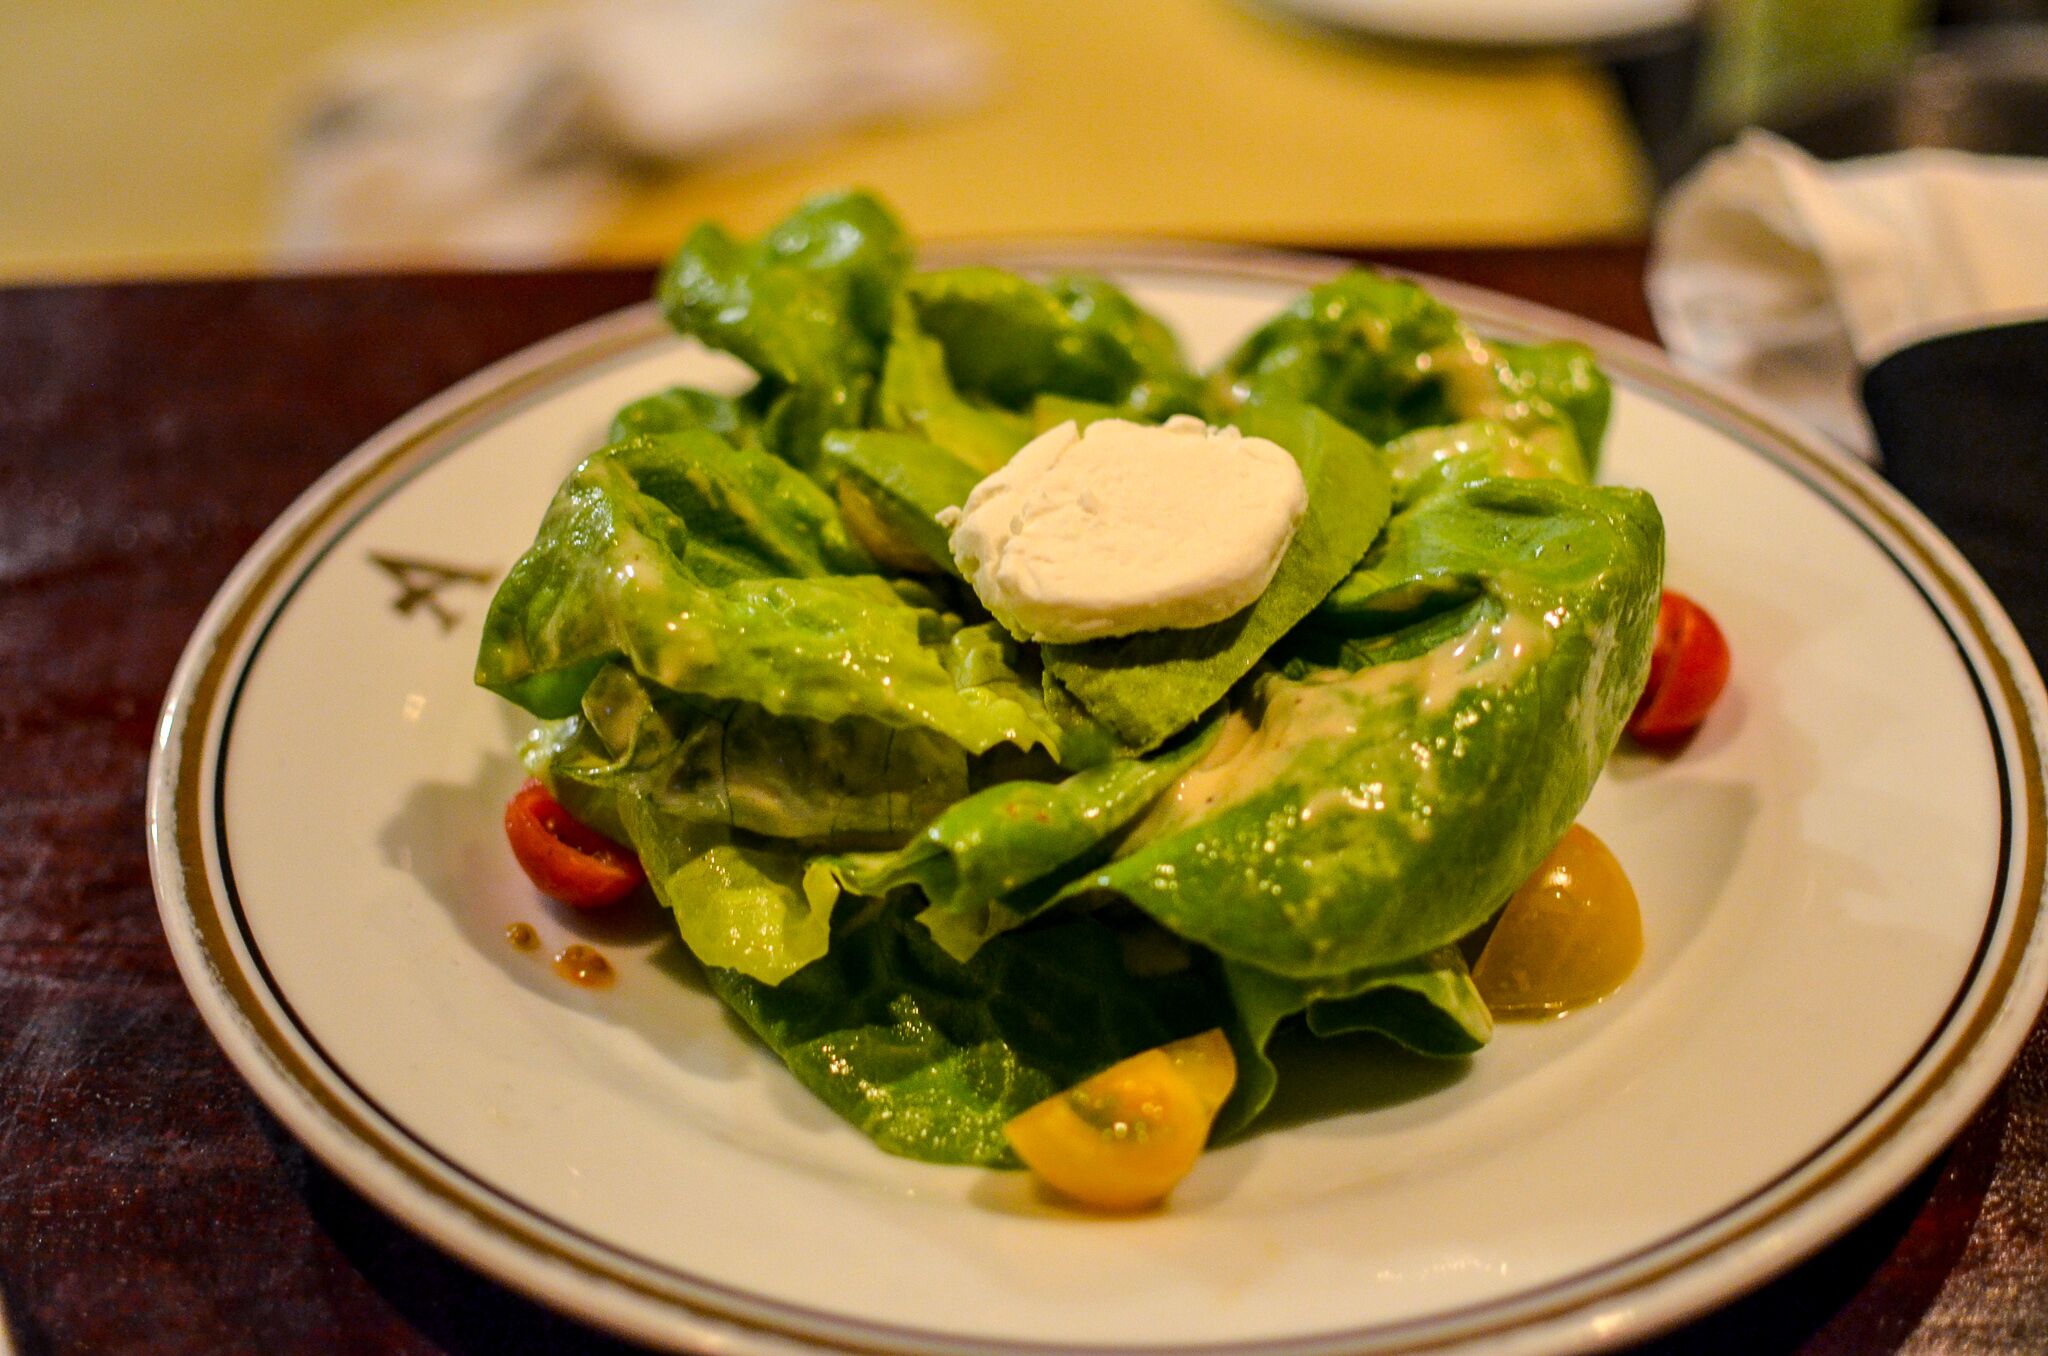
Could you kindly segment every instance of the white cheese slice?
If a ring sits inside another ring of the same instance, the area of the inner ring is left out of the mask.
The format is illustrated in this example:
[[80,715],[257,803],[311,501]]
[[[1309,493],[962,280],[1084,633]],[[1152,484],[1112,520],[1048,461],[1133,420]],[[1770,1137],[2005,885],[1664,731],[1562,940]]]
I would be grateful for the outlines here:
[[1308,504],[1304,481],[1295,459],[1278,444],[1178,415],[1160,427],[1107,419],[1081,430],[1070,420],[1038,436],[974,489],[963,507],[942,512],[952,554],[985,606],[1019,637],[1042,642],[1070,642],[1151,630],[1195,628],[1227,618],[1256,600],[1272,579]]

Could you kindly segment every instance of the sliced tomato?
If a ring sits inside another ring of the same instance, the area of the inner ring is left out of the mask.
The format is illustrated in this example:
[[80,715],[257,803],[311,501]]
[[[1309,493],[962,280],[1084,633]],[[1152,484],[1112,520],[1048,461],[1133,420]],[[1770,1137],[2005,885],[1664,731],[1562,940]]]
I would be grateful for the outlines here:
[[1102,1210],[1137,1210],[1159,1203],[1194,1166],[1207,1141],[1213,1120],[1236,1084],[1236,1063],[1227,1037],[1218,1029],[1139,1053],[1025,1110],[1005,1124],[1004,1133],[1020,1159],[1048,1185],[1078,1204]]
[[575,908],[594,908],[613,903],[633,891],[645,878],[634,853],[574,818],[538,781],[529,781],[507,804],[504,827],[515,858],[533,884],[547,896]]
[[1662,593],[1648,683],[1625,728],[1632,737],[1647,743],[1669,742],[1687,735],[1702,723],[1725,686],[1731,667],[1731,653],[1724,635],[1709,613],[1683,594],[1668,590]]
[[1508,901],[1472,970],[1472,980],[1495,1017],[1525,1017],[1559,1013],[1594,1002],[1616,990],[1638,964],[1643,948],[1641,914],[1635,890],[1612,853],[1598,837],[1576,823]]

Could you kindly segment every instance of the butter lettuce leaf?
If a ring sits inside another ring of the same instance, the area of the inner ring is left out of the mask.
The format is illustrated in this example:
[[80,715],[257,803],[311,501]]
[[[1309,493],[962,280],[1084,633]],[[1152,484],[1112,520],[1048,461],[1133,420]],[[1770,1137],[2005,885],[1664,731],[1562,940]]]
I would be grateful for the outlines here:
[[1043,433],[1063,423],[1072,421],[1079,430],[1085,431],[1090,425],[1106,419],[1126,419],[1135,422],[1148,422],[1137,418],[1130,412],[1117,406],[1058,395],[1043,395],[1034,400],[1031,410],[1034,433]]
[[897,300],[892,331],[876,403],[876,423],[884,430],[921,436],[984,476],[1003,466],[1034,434],[1027,416],[970,398],[956,387],[943,345],[923,330],[915,308],[906,296]]
[[[778,984],[824,955],[829,947],[830,901],[813,901],[802,890],[803,855],[781,845],[747,841],[711,832],[695,838],[647,829],[637,835],[650,845],[641,851],[641,861],[657,897],[671,910],[683,941],[702,962],[727,966],[759,983]],[[629,801],[626,811],[629,832],[649,815],[645,806]]]
[[678,385],[632,402],[620,409],[613,419],[607,441],[616,444],[638,435],[670,434],[700,431],[716,434],[730,443],[743,443],[755,434],[754,421],[737,399],[702,390]]
[[847,192],[812,198],[757,241],[741,242],[716,225],[704,224],[693,231],[660,277],[656,297],[673,328],[750,364],[763,378],[747,401],[763,423],[766,444],[801,467],[814,462],[817,437],[828,428],[860,426],[880,370],[893,300],[912,263],[911,246],[896,218],[870,194]]
[[[1662,568],[1662,526],[1653,503],[1639,492],[1534,480],[1487,480],[1461,490],[1435,519],[1403,539],[1390,525],[1389,549],[1409,552],[1409,567],[1388,588],[1411,595],[1418,581],[1458,579],[1475,591],[1469,600],[1427,613],[1410,628],[1360,635],[1328,632],[1290,637],[1293,676],[1266,672],[1227,720],[1218,742],[1120,846],[1118,859],[1068,888],[1115,890],[1170,930],[1236,961],[1301,979],[1398,962],[1447,945],[1482,921],[1534,867],[1578,813],[1647,675]],[[1552,543],[1540,554],[1512,554],[1533,537]]]
[[877,372],[894,295],[911,268],[913,249],[895,216],[871,195],[855,191],[811,198],[756,242],[740,242],[716,224],[699,225],[689,236],[658,280],[657,300],[676,330],[741,359],[763,376],[789,386],[841,387]]
[[1132,748],[1150,749],[1206,712],[1351,571],[1386,521],[1389,507],[1389,478],[1377,450],[1318,410],[1305,404],[1260,402],[1242,407],[1234,420],[1245,434],[1270,439],[1296,457],[1307,487],[1309,507],[1269,586],[1254,603],[1231,617],[1202,628],[1158,631],[1041,648],[1046,670],[1092,715]]
[[1040,427],[1031,415],[1036,402],[1060,398],[1098,406],[1119,416],[1152,421],[1200,408],[1203,385],[1187,366],[1172,331],[1107,280],[1064,274],[1040,284],[993,268],[970,267],[917,274],[908,280],[898,298],[877,406],[878,422],[888,430],[921,434],[986,475],[1002,466]]
[[539,772],[573,813],[601,826],[624,825],[615,807],[618,797],[638,798],[673,826],[704,825],[825,848],[900,842],[969,792],[968,756],[962,747],[938,734],[857,718],[821,722],[774,715],[748,702],[707,703],[662,693],[618,663],[603,667],[583,694],[581,714],[561,729],[546,750]]
[[1417,426],[1453,422],[1448,395],[1435,368],[1434,354],[1465,342],[1467,332],[1455,314],[1417,285],[1359,269],[1311,289],[1247,337],[1219,369],[1214,382],[1226,406],[1250,399],[1289,399],[1315,405],[1375,443],[1384,442]]
[[1524,609],[1543,613],[1558,598],[1597,587],[1608,573],[1629,567],[1636,548],[1631,534],[1619,528],[1629,520],[1623,502],[1636,492],[1513,479],[1484,479],[1444,487],[1395,514],[1363,562],[1320,605],[1305,628],[1282,653],[1353,668],[1358,663],[1317,645],[1317,638],[1335,632],[1346,638],[1377,636],[1490,591]]
[[1066,727],[1046,710],[1041,682],[1013,641],[992,626],[966,626],[913,587],[872,574],[835,571],[874,568],[823,489],[772,455],[700,432],[629,439],[586,460],[556,494],[534,545],[507,574],[486,614],[477,681],[547,719],[573,714],[596,670],[615,659],[667,690],[707,699],[751,702],[773,714],[829,722],[850,715],[936,732],[977,753],[1002,743],[1056,748]]
[[1016,780],[991,785],[947,807],[898,850],[824,857],[814,862],[805,881],[814,896],[840,892],[879,898],[907,886],[918,886],[927,905],[917,919],[948,954],[965,961],[993,936],[1023,924],[1049,904],[1059,887],[1101,861],[1111,843],[1204,751],[1214,731],[1207,731],[1147,759],[1116,758],[1056,783]]
[[712,707],[662,694],[615,663],[600,670],[584,695],[582,713],[544,730],[526,749],[528,764],[575,817],[632,846],[656,896],[673,914],[684,941],[699,958],[773,984],[825,954],[833,900],[806,894],[802,878],[807,858],[825,847],[897,840],[967,788],[965,751],[938,736],[855,720],[825,724],[767,717],[757,707],[735,702]]
[[1611,404],[1611,389],[1587,348],[1571,341],[1535,345],[1485,341],[1471,331],[1453,311],[1416,284],[1359,269],[1312,289],[1246,339],[1212,379],[1211,400],[1225,410],[1246,399],[1284,397],[1313,403],[1368,438],[1383,443],[1420,428],[1477,420],[1500,422],[1531,441],[1566,441],[1570,449],[1547,449],[1545,456],[1573,463],[1565,478],[1586,481],[1596,463]]
[[1227,1023],[1230,1003],[1212,966],[1188,965],[1160,975],[1131,966],[1123,936],[1089,915],[1068,915],[995,938],[965,964],[948,955],[910,918],[907,905],[874,905],[843,912],[825,957],[772,986],[723,968],[708,971],[711,986],[814,1094],[889,1152],[934,1162],[1013,1166],[1015,1161],[1001,1132],[1003,1123],[1031,1105],[1139,1051]]
[[1612,405],[1611,385],[1590,348],[1574,341],[1521,344],[1498,340],[1487,342],[1499,365],[1494,373],[1504,395],[1511,399],[1523,399],[1561,414],[1572,427],[1588,478],[1597,468]]
[[1084,274],[1058,274],[1045,283],[1082,334],[1103,339],[1133,362],[1136,371],[1127,384],[1109,382],[1106,394],[1092,395],[1050,382],[1044,392],[1112,403],[1120,416],[1142,422],[1162,422],[1174,414],[1200,414],[1204,407],[1204,380],[1189,367],[1177,337],[1163,321],[1137,304],[1128,294],[1103,278]]
[[[1587,484],[1575,438],[1539,436],[1527,439],[1500,422],[1477,420],[1416,430],[1385,445],[1396,506],[1385,531],[1356,570],[1325,598],[1289,646],[1297,662],[1315,652],[1314,635],[1334,629],[1352,637],[1376,635],[1422,621],[1475,598],[1503,562],[1547,559],[1547,572],[1596,570],[1610,565],[1614,538],[1597,516],[1496,510],[1501,492],[1479,487],[1492,480],[1556,480]],[[1318,662],[1358,667],[1326,649]]]
[[1028,411],[1037,397],[1054,395],[1111,405],[1135,417],[1159,420],[1174,412],[1194,412],[1202,389],[1171,330],[1106,279],[1065,273],[1040,284],[994,268],[969,267],[918,274],[904,289],[920,329],[942,347],[951,381],[966,396],[1011,411]]
[[1457,948],[1445,947],[1402,962],[1306,980],[1283,977],[1244,964],[1226,963],[1222,970],[1237,1018],[1231,1032],[1239,1070],[1238,1084],[1219,1117],[1216,1134],[1226,1137],[1246,1127],[1269,1103],[1279,1076],[1266,1050],[1282,1022],[1300,1015],[1311,1033],[1324,1037],[1357,1032],[1378,1032],[1417,1053],[1442,1058],[1469,1056],[1490,1041],[1494,1023]]
[[936,521],[940,510],[960,507],[981,477],[981,472],[926,438],[872,431],[843,431],[830,434],[822,442],[822,473],[838,485],[843,511],[850,492],[877,521],[877,528],[937,571],[958,576],[958,568],[949,548],[949,532]]
[[1392,481],[1394,502],[1398,509],[1449,487],[1489,478],[1556,479],[1578,484],[1590,483],[1574,438],[1527,436],[1492,420],[1470,420],[1412,431],[1388,442],[1383,449]]

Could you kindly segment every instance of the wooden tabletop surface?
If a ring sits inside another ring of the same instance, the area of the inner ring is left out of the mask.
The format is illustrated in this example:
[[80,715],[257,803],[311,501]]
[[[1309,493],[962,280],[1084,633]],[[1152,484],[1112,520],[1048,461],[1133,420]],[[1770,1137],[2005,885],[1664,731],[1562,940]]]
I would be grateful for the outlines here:
[[[152,726],[179,651],[229,568],[298,492],[375,430],[462,375],[535,339],[647,295],[643,271],[511,275],[386,276],[0,290],[0,836],[0,1295],[19,1352],[564,1353],[623,1350],[614,1342],[503,1290],[415,1237],[312,1160],[233,1074],[184,993],[160,930],[146,863],[142,799]],[[2048,1026],[2041,1026],[2004,1085],[1945,1154],[1867,1221],[1761,1290],[1651,1344],[1660,1353],[2048,1352]],[[1515,293],[1648,336],[1639,247],[1603,246],[1548,250],[1405,252],[1385,260]]]

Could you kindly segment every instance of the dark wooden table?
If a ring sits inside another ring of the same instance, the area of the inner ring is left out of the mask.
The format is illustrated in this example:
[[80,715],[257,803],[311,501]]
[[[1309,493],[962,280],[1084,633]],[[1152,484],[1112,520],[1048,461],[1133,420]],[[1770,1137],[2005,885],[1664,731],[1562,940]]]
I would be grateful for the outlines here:
[[[533,275],[374,277],[0,290],[0,1281],[15,1343],[24,1356],[61,1352],[592,1352],[618,1345],[501,1289],[411,1235],[312,1161],[235,1077],[185,996],[160,932],[144,856],[143,787],[153,721],[180,647],[229,568],[300,489],[379,427],[457,378],[530,341],[646,295],[644,272],[612,271]],[[2038,1028],[2005,1085],[1943,1157],[1867,1222],[1763,1290],[1652,1345],[1660,1353],[2048,1352],[2048,1027]],[[1389,261],[1518,293],[1647,336],[1639,247],[1405,253]]]

